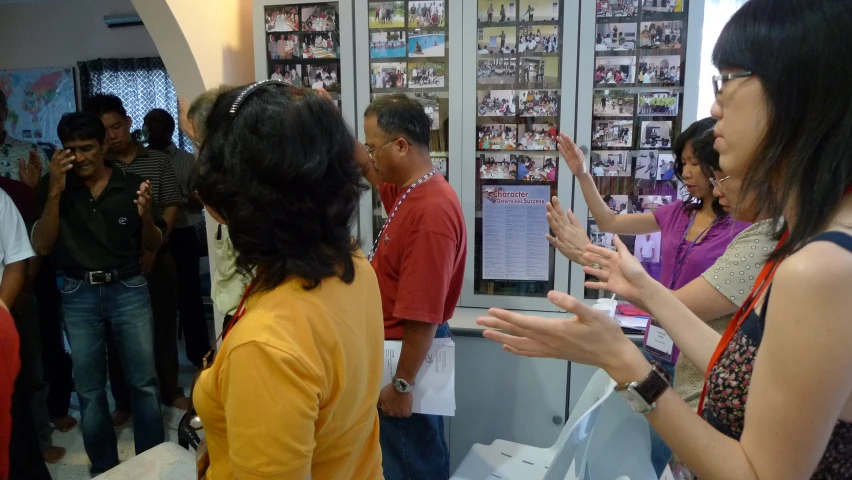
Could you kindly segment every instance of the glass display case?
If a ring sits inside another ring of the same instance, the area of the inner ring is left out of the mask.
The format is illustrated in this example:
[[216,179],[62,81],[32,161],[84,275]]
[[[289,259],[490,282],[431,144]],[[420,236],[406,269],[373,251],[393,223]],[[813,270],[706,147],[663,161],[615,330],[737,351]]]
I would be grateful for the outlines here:
[[[682,197],[683,193],[675,175],[675,163],[672,146],[678,134],[695,119],[694,112],[688,122],[684,122],[684,111],[696,109],[686,102],[696,103],[697,85],[684,82],[689,78],[697,78],[698,72],[688,72],[687,51],[691,47],[688,32],[691,8],[703,9],[703,1],[673,0],[596,1],[595,12],[585,11],[581,20],[580,65],[577,142],[587,153],[588,168],[594,177],[598,191],[614,214],[651,212]],[[619,236],[653,277],[659,279],[661,267],[661,241],[659,233],[647,235]],[[591,242],[613,250],[613,235],[600,230],[589,212],[588,232]],[[583,289],[584,274],[572,279],[572,292],[583,292],[584,298],[598,298],[601,292]],[[575,213],[588,212],[586,202],[578,188],[574,200]],[[700,54],[700,38],[690,52]]]

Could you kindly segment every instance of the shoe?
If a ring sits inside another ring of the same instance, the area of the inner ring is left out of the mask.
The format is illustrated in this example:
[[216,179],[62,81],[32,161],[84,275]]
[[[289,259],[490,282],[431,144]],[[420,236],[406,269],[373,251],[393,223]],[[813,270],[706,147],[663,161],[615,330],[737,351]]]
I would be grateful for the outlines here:
[[112,414],[113,426],[116,428],[123,427],[131,424],[132,418],[131,414],[132,413],[120,410],[115,410]]
[[191,407],[191,402],[189,398],[185,396],[181,395],[181,396],[177,397],[172,401],[171,406],[178,409],[183,410],[187,410]]
[[77,427],[78,422],[75,418],[69,415],[59,418],[53,419],[52,421],[56,429],[61,432],[67,432]]
[[52,446],[45,449],[42,453],[43,458],[46,463],[53,464],[57,463],[64,457],[66,453],[66,449],[62,447],[56,446]]

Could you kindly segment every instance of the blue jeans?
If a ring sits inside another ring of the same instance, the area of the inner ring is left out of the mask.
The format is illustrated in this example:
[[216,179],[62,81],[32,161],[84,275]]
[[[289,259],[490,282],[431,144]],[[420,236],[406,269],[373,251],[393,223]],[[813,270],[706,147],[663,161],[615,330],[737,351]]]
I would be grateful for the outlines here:
[[81,427],[86,451],[92,464],[90,471],[93,475],[107,471],[119,463],[116,438],[112,423],[105,389],[107,380],[106,339],[108,327],[114,338],[130,391],[134,425],[135,448],[137,455],[165,441],[165,435],[154,363],[153,342],[153,320],[147,283],[144,277],[138,276],[108,285],[91,285],[84,281],[66,278],[61,288],[62,309],[66,334],[71,347],[74,379],[81,408]]
[[[408,418],[394,418],[386,416],[380,412],[380,442],[382,450],[382,464],[385,480],[407,480],[411,479],[436,480],[449,479],[449,451],[444,434],[444,417],[436,415],[413,414]],[[450,336],[450,328],[446,323],[438,327],[435,338],[445,338]]]

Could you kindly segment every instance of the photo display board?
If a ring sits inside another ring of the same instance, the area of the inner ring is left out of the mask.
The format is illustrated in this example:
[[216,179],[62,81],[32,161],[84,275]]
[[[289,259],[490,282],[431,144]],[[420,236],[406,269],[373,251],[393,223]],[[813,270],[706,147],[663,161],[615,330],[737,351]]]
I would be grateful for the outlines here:
[[[617,0],[596,2],[596,26],[594,34],[595,66],[592,74],[594,83],[589,171],[594,175],[598,191],[615,214],[651,212],[682,197],[675,174],[675,160],[672,150],[673,142],[684,127],[682,122],[683,86],[687,34],[688,0]],[[659,280],[661,268],[661,245],[660,232],[651,235],[620,236],[652,277]],[[592,243],[614,250],[612,234],[600,231],[590,213],[588,233]],[[601,292],[586,289],[585,298],[598,298]]]
[[312,88],[322,87],[329,91],[340,107],[341,75],[339,53],[340,43],[338,2],[321,2],[308,4],[284,4],[264,7],[264,13],[266,30],[268,78],[285,81],[297,87]]
[[557,173],[560,166],[556,143],[562,109],[561,94],[563,0],[524,0],[504,2],[477,0],[476,98],[464,100],[476,102],[476,194],[474,294],[543,297],[554,287],[555,250],[547,241],[548,228],[545,205],[557,191]]
[[[425,1],[405,0],[405,1],[368,2],[368,22],[371,100],[384,95],[402,93],[420,102],[432,121],[430,152],[435,170],[449,180],[448,173],[449,106],[448,65],[448,22],[446,4],[449,0],[433,0]],[[378,234],[387,217],[378,194],[374,189],[373,196],[373,237]]]

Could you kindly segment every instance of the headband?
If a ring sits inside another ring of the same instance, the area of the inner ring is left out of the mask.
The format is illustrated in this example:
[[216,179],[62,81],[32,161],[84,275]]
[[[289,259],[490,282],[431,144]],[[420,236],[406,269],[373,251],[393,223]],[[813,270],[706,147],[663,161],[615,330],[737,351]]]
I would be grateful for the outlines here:
[[236,114],[237,111],[246,98],[253,92],[257,90],[258,88],[267,84],[276,84],[296,88],[292,83],[281,80],[276,80],[270,79],[257,82],[250,85],[239,94],[232,105],[229,111],[232,116]]

